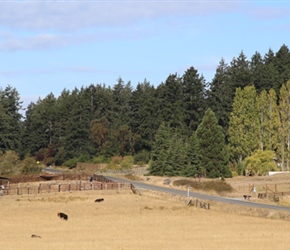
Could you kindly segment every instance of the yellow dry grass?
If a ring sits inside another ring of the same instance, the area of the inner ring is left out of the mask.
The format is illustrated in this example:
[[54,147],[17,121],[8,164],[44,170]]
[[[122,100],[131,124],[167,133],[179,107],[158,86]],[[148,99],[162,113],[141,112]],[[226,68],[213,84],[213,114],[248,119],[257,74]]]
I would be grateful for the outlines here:
[[[11,250],[56,249],[81,249],[144,250],[207,249],[221,249],[225,250],[244,249],[282,250],[289,249],[290,241],[290,225],[289,221],[252,217],[217,211],[214,204],[211,210],[202,209],[194,206],[189,208],[184,201],[162,199],[144,194],[140,196],[127,191],[82,191],[70,193],[54,193],[37,195],[9,196],[0,197],[1,210],[0,215],[0,237],[1,249]],[[57,217],[57,212],[66,212],[69,217],[67,222]],[[103,197],[105,201],[101,203],[95,203],[94,199]],[[31,238],[32,234],[40,235],[42,238]]]

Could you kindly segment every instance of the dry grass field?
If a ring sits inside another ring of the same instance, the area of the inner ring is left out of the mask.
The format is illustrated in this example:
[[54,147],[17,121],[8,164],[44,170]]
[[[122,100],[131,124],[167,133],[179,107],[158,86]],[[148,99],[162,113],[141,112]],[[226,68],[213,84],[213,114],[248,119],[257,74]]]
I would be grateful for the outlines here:
[[[182,249],[186,250],[203,249],[207,250],[214,249],[232,250],[239,249],[285,250],[290,248],[290,222],[284,220],[247,216],[236,213],[231,209],[229,211],[217,209],[216,203],[212,205],[210,211],[193,206],[189,207],[184,201],[159,198],[155,195],[135,195],[130,191],[114,191],[82,191],[34,195],[4,196],[0,197],[1,210],[0,215],[0,243],[1,249],[9,250],[58,249],[79,249],[146,250],[171,250]],[[58,212],[63,212],[69,215],[68,221],[61,220],[57,215]],[[98,203],[93,202],[97,198],[105,198],[104,202]],[[41,236],[41,238],[31,238],[32,233]]]

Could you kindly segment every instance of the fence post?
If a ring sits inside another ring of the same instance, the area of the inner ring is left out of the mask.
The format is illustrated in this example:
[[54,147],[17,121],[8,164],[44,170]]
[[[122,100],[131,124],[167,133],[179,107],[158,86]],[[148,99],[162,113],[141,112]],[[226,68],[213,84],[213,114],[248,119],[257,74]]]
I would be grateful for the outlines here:
[[60,192],[61,188],[60,189],[61,185],[62,184],[58,184],[58,192]]
[[20,191],[20,187],[18,183],[17,190],[17,195],[19,195]]
[[38,187],[38,195],[40,192],[41,186],[41,182]]
[[30,188],[28,184],[28,186],[28,193],[29,195],[29,190]]
[[68,191],[70,191],[70,182],[68,185]]

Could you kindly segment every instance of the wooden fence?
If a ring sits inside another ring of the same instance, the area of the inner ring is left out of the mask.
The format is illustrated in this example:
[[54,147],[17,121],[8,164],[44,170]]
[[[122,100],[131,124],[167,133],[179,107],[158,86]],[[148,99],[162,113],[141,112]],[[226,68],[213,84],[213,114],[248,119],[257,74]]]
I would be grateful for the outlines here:
[[77,180],[73,181],[64,181],[57,183],[56,181],[52,182],[43,182],[36,185],[35,183],[25,183],[11,184],[3,189],[1,191],[0,195],[12,195],[35,194],[61,192],[81,191],[90,190],[133,190],[133,185],[129,183],[120,183],[114,182],[101,175],[94,175],[90,181]]

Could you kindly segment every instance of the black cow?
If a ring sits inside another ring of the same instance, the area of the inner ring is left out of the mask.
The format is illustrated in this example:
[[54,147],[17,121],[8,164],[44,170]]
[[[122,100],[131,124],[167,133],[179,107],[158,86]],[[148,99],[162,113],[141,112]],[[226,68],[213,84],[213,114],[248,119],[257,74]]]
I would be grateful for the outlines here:
[[68,220],[68,215],[67,215],[64,213],[61,212],[57,214],[59,218],[60,217],[61,219]]
[[32,233],[31,238],[41,238],[41,236],[33,234]]
[[95,202],[103,202],[105,200],[102,198],[98,198],[100,199],[96,199]]

